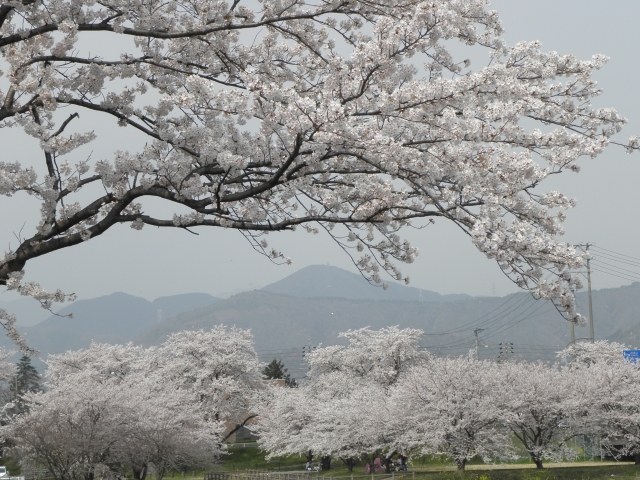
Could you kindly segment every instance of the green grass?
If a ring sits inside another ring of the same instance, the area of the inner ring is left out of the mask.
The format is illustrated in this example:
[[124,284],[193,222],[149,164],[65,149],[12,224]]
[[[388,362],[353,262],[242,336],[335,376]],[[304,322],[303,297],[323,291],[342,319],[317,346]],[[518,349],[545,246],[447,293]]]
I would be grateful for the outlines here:
[[306,463],[305,456],[300,456],[278,457],[268,461],[265,460],[266,453],[262,451],[256,446],[249,446],[245,447],[232,447],[228,449],[228,454],[221,457],[221,464],[219,470],[224,471],[246,470],[277,471],[303,470]]
[[20,464],[15,458],[9,457],[0,458],[0,466],[5,466],[8,470],[11,476],[21,476],[21,469]]
[[[445,456],[425,456],[413,458],[410,467],[415,473],[415,480],[602,480],[607,479],[640,480],[640,468],[633,465],[597,465],[597,460],[589,466],[566,463],[560,468],[554,465],[543,470],[528,468],[533,466],[528,458],[524,458],[514,464],[512,469],[509,465],[485,466],[486,470],[469,470],[461,474],[453,469],[453,462]],[[244,448],[230,448],[219,466],[216,470],[229,472],[253,470],[276,472],[297,471],[303,470],[306,460],[303,456],[279,457],[266,462],[265,454],[256,446],[248,446]],[[317,480],[350,476],[350,472],[339,459],[332,459],[332,470],[321,472]],[[354,468],[353,473],[356,480],[366,480],[363,462],[358,462]],[[395,480],[414,480],[414,473],[407,474],[395,473]],[[474,459],[467,464],[471,469],[484,465],[481,459]],[[383,476],[377,476],[376,479],[383,480]],[[313,459],[315,464],[320,459]]]
[[[606,466],[567,466],[560,468],[547,468],[543,470],[529,469],[507,469],[480,471],[468,471],[461,474],[455,471],[439,472],[420,472],[415,474],[415,480],[606,480],[614,479],[619,480],[640,480],[640,468],[633,465],[608,465]],[[403,480],[412,480],[411,476]]]

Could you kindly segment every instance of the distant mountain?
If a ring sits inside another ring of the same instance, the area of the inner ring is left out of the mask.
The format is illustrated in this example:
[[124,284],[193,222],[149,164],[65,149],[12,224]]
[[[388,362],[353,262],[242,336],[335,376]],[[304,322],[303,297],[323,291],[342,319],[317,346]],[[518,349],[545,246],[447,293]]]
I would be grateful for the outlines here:
[[[92,341],[112,343],[125,343],[131,341],[163,319],[176,314],[213,304],[220,299],[204,293],[193,293],[159,298],[151,302],[143,298],[119,292],[107,296],[77,301],[63,308],[57,312],[59,316],[52,316],[34,326],[20,328],[27,338],[31,346],[40,351],[42,356],[51,353],[59,353],[71,349],[77,349],[88,346]],[[9,340],[2,336],[1,344],[10,346]],[[68,314],[73,314],[73,318],[68,318]]]
[[[522,293],[503,298],[491,297],[470,299],[457,302],[417,302],[356,300],[339,298],[300,298],[259,291],[243,293],[196,311],[181,314],[155,325],[138,338],[137,342],[147,345],[158,345],[171,333],[186,329],[208,329],[217,324],[235,325],[252,330],[257,351],[267,360],[272,356],[286,355],[294,364],[285,362],[293,374],[299,365],[302,346],[339,343],[338,332],[369,326],[376,329],[392,325],[420,328],[428,332],[423,344],[433,351],[448,354],[466,354],[474,343],[473,329],[477,324],[487,329],[480,336],[481,345],[489,344],[490,348],[482,349],[481,356],[490,357],[498,354],[498,344],[507,339],[520,347],[519,354],[523,354],[526,343],[526,354],[531,353],[529,345],[543,345],[549,347],[543,351],[552,355],[567,344],[568,324],[562,319],[552,305],[544,301],[536,302],[527,294]],[[450,332],[444,335],[428,335],[437,332]]]
[[467,294],[454,294],[444,295],[431,291],[406,286],[393,282],[388,282],[388,288],[385,290],[379,286],[372,285],[361,276],[333,266],[313,265],[301,269],[282,280],[266,286],[262,290],[268,292],[302,298],[334,297],[352,299],[398,301],[449,302],[472,298]]
[[17,319],[17,325],[22,326],[33,326],[49,317],[52,313],[40,307],[40,303],[30,298],[21,298],[7,301],[0,301],[0,308],[4,309],[8,312],[16,315]]
[[[359,276],[335,267],[316,266],[303,269],[263,289],[239,294],[224,300],[200,293],[162,297],[152,302],[124,293],[118,293],[94,299],[78,301],[62,309],[60,315],[74,313],[74,318],[51,317],[32,327],[20,327],[33,347],[40,350],[42,355],[88,346],[92,340],[113,343],[123,343],[134,340],[145,345],[158,345],[171,333],[185,329],[209,328],[220,323],[252,329],[257,348],[264,359],[283,358],[292,373],[301,368],[301,348],[305,345],[332,344],[338,342],[338,332],[369,326],[375,329],[391,325],[420,328],[426,332],[424,346],[437,353],[457,355],[466,354],[475,344],[474,328],[480,328],[478,338],[481,358],[496,358],[507,341],[513,343],[513,352],[517,357],[550,359],[570,341],[569,326],[549,302],[535,300],[527,293],[518,293],[503,298],[444,295],[392,283],[387,291],[371,286]],[[633,347],[640,347],[640,282],[624,287],[593,291],[593,301],[596,338],[616,340]],[[577,294],[579,311],[587,313],[587,296],[584,291]],[[588,337],[588,327],[580,327],[575,329],[577,339]],[[0,337],[0,344],[8,344],[6,337]]]
[[[303,345],[333,344],[339,342],[337,334],[342,331],[369,326],[376,328],[393,325],[423,329],[426,333],[423,344],[435,353],[458,355],[465,354],[475,345],[474,328],[479,327],[480,356],[484,358],[498,358],[507,341],[513,343],[513,354],[518,358],[550,360],[570,342],[570,324],[564,320],[550,302],[542,300],[536,301],[527,293],[520,293],[501,298],[495,297],[479,297],[453,302],[418,302],[361,300],[333,297],[303,298],[263,291],[245,292],[202,309],[181,314],[153,326],[136,340],[145,345],[159,344],[171,333],[185,329],[206,329],[221,323],[251,329],[254,335],[256,348],[265,358],[282,355],[294,362],[287,365],[293,373],[300,366],[300,352]],[[596,339],[615,339],[631,346],[640,346],[640,323],[636,312],[640,311],[640,282],[629,286],[593,291],[593,299]],[[580,312],[587,312],[587,294],[579,291],[577,299]],[[588,338],[588,327],[576,327],[576,339]]]
[[640,324],[630,328],[618,330],[608,337],[609,340],[621,343],[629,347],[634,348],[640,348]]
[[151,304],[158,314],[160,320],[164,319],[177,314],[201,308],[212,304],[222,299],[203,293],[189,293],[176,295],[160,297],[152,302]]

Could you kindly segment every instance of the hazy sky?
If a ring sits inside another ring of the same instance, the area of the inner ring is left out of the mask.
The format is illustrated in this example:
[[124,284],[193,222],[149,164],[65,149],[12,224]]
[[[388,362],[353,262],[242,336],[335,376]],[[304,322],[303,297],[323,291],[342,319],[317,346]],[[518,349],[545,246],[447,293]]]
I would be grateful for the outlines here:
[[[219,230],[203,231],[198,237],[181,231],[164,230],[158,231],[147,226],[139,233],[126,226],[117,226],[90,242],[37,260],[27,265],[27,278],[39,281],[45,288],[59,288],[86,298],[122,291],[152,299],[158,296],[197,291],[218,295],[241,289],[257,288],[278,280],[307,265],[326,263],[355,271],[348,257],[323,234],[315,236],[300,232],[270,235],[270,243],[293,259],[293,266],[276,266],[254,251],[238,232]],[[628,0],[607,1],[603,0],[495,0],[492,5],[501,14],[507,42],[539,40],[545,49],[587,58],[598,52],[611,57],[609,64],[595,75],[604,91],[597,105],[616,107],[630,122],[617,140],[624,142],[629,136],[640,133],[639,53],[640,37],[637,21],[640,16],[640,2]],[[601,247],[640,258],[638,245],[640,226],[635,207],[640,204],[640,154],[627,155],[622,148],[610,148],[605,154],[594,160],[584,158],[580,174],[564,174],[542,186],[548,190],[557,189],[578,200],[578,206],[568,214],[566,240],[575,243],[594,242]],[[421,252],[414,264],[402,268],[411,277],[413,286],[443,293],[465,293],[476,295],[505,294],[516,290],[495,265],[475,250],[466,236],[451,224],[440,220],[435,226],[407,234]],[[13,234],[26,222],[25,231],[30,233],[39,216],[38,203],[23,195],[12,198],[0,197],[0,240],[3,249],[17,243]],[[28,144],[14,129],[0,131],[1,161],[19,160],[26,164],[42,163],[41,155],[31,139]],[[111,134],[93,143],[90,148],[95,160],[116,143],[121,149],[134,148],[135,142],[127,136],[127,130],[109,126]],[[630,282],[594,271],[593,288],[614,287]],[[92,115],[82,112],[83,119],[90,120]],[[5,292],[0,300],[14,298]]]

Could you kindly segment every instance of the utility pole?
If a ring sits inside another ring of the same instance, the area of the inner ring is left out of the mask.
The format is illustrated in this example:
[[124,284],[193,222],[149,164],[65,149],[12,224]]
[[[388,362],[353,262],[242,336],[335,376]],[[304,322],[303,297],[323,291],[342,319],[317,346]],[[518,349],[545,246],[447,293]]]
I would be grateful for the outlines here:
[[572,320],[570,323],[571,335],[571,345],[575,345],[575,324]]
[[309,344],[306,345],[302,347],[302,358],[304,362],[307,362],[307,366],[310,370],[310,366],[308,364],[307,356],[311,354],[315,347],[312,347],[309,339]]
[[[594,343],[594,325],[593,321],[592,298],[591,284],[590,271],[590,258],[591,257],[587,256],[587,272],[588,290],[589,312],[590,341],[590,343]],[[586,245],[586,251],[588,255],[589,249],[590,244],[588,242]]]
[[481,330],[482,331],[486,329],[476,327],[474,330],[475,339],[476,355],[476,360],[479,360],[479,343],[478,334]]

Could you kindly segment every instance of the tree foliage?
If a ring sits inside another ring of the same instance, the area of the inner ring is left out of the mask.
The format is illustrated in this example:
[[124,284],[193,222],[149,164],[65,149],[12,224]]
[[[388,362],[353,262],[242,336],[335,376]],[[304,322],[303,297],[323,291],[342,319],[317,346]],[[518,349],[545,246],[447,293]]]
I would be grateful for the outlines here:
[[255,407],[260,421],[253,428],[259,436],[259,445],[269,453],[268,457],[303,453],[308,456],[341,458],[352,469],[354,459],[363,459],[372,466],[375,458],[380,457],[389,471],[391,457],[397,453],[396,441],[403,426],[393,422],[393,388],[404,373],[413,365],[419,364],[428,357],[419,347],[418,340],[422,334],[421,330],[390,327],[377,331],[367,328],[341,333],[340,337],[348,339],[348,344],[317,348],[306,357],[310,367],[308,377],[297,390],[270,388]]
[[297,385],[296,380],[291,378],[287,368],[286,369],[283,362],[276,359],[273,359],[262,371],[263,375],[268,379],[285,379],[285,386],[290,387],[296,387]]
[[17,364],[16,372],[14,377],[9,384],[9,388],[14,404],[12,412],[16,413],[24,410],[26,406],[21,398],[27,393],[34,393],[42,390],[42,380],[40,375],[31,363],[31,358],[23,354]]
[[17,394],[20,395],[29,392],[37,392],[42,390],[40,375],[31,363],[31,357],[24,355],[22,355],[17,365],[16,378]]
[[254,350],[251,335],[245,330],[218,326],[210,331],[181,332],[171,335],[162,346],[147,348],[131,345],[93,344],[87,349],[50,356],[48,362],[46,391],[25,394],[26,412],[13,417],[3,433],[16,444],[16,452],[26,459],[45,465],[57,480],[83,479],[92,480],[99,465],[120,471],[126,467],[131,468],[137,480],[143,480],[150,467],[160,480],[168,470],[211,466],[223,451],[223,441],[253,416],[249,409],[253,393],[262,386],[261,367]]
[[462,471],[474,456],[492,462],[515,458],[517,442],[539,469],[545,462],[573,459],[578,455],[570,446],[570,440],[580,434],[603,439],[604,446],[613,456],[634,455],[640,459],[640,368],[622,358],[623,345],[605,342],[572,346],[558,354],[560,359],[573,358],[571,362],[553,365],[512,360],[503,362],[477,361],[472,351],[469,356],[456,358],[431,356],[419,347],[420,331],[393,327],[376,331],[367,328],[343,333],[350,343],[316,349],[309,357],[310,372],[297,390],[269,388],[255,408],[260,417],[255,429],[260,436],[259,443],[269,456],[300,454],[339,458],[352,466],[355,458],[371,464],[379,457],[388,469],[393,456],[402,453],[411,456],[428,454],[448,456]]
[[[437,218],[454,223],[517,284],[540,297],[553,299],[571,319],[579,320],[572,292],[580,283],[571,271],[582,266],[584,256],[559,238],[566,212],[576,203],[558,191],[543,189],[544,180],[567,171],[578,172],[580,157],[597,157],[626,122],[613,108],[593,108],[590,101],[601,93],[591,75],[607,61],[601,54],[586,60],[542,50],[539,42],[506,45],[499,18],[482,0],[449,0],[301,2],[199,0],[189,3],[153,0],[126,1],[10,0],[0,5],[0,50],[4,58],[0,128],[22,130],[43,150],[41,159],[7,159],[0,162],[0,195],[17,198],[24,193],[40,199],[41,221],[28,227],[0,262],[0,284],[38,299],[45,308],[70,298],[62,292],[47,292],[36,283],[23,281],[25,265],[35,258],[92,240],[118,224],[186,229],[209,227],[239,230],[255,248],[276,261],[290,261],[262,237],[269,232],[302,229],[327,232],[350,255],[363,274],[373,282],[383,282],[385,271],[391,279],[409,281],[398,265],[413,262],[419,252],[400,233],[406,226],[424,227]],[[106,121],[132,130],[144,146],[131,152],[116,144],[114,152],[96,159],[81,156],[80,148],[101,134]],[[472,68],[466,54],[453,54],[452,41],[484,55],[487,64]],[[11,313],[0,310],[0,315],[15,342],[20,342]],[[113,49],[102,57],[89,48],[98,38]],[[174,214],[156,215],[150,201],[163,202]],[[638,148],[638,139],[631,139],[628,149]]]
[[502,415],[501,404],[496,401],[496,394],[504,387],[497,372],[503,367],[491,361],[477,361],[470,356],[457,358],[435,358],[414,367],[403,377],[394,394],[394,399],[398,406],[396,419],[410,426],[403,431],[399,442],[405,451],[418,451],[424,454],[443,455],[454,460],[459,470],[464,470],[468,461],[477,456],[489,462],[499,459],[513,459],[514,453],[509,432],[502,428],[499,420]]

